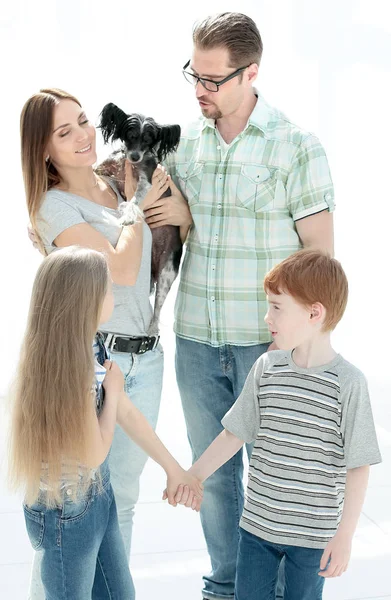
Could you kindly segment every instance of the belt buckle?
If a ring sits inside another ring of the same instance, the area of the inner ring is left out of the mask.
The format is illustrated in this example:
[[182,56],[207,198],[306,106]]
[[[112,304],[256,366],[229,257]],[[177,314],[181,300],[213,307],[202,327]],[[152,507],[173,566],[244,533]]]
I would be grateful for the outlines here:
[[114,350],[113,346],[115,345],[117,336],[114,334],[110,334],[110,332],[107,336],[106,341],[106,346],[109,351],[112,350]]
[[155,341],[152,348],[151,349],[151,350],[155,350],[158,344],[160,339],[160,335],[158,335],[155,337]]

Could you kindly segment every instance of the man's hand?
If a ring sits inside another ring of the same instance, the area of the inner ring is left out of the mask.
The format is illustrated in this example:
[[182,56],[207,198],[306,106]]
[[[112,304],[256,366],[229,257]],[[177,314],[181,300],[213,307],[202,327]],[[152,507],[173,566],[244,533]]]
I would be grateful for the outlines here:
[[181,193],[172,180],[170,176],[168,176],[168,182],[171,189],[171,196],[158,199],[151,207],[144,211],[145,219],[151,229],[165,225],[185,226],[190,227],[193,223],[190,210],[188,204]]
[[337,532],[327,545],[323,553],[320,563],[320,569],[319,575],[326,578],[337,577],[343,574],[347,569],[350,559],[352,539],[351,536],[341,533]]

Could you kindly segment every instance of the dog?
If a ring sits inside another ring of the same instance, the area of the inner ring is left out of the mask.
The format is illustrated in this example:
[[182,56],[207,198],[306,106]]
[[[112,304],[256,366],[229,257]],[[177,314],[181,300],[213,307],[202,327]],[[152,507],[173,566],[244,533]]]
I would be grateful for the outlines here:
[[[152,175],[157,165],[163,161],[167,155],[177,149],[180,139],[181,130],[179,125],[160,125],[151,118],[136,113],[127,114],[113,103],[106,104],[101,112],[99,125],[105,143],[117,141],[122,142],[121,148],[113,153],[99,165],[97,172],[102,175],[113,177],[123,198],[126,200],[124,192],[124,167],[126,157],[131,162],[134,173],[138,179],[137,190],[133,201],[121,203],[120,208],[122,215],[121,224],[126,225],[134,223],[140,213],[138,206],[151,187]],[[178,226],[167,225],[152,229],[151,294],[155,287],[154,313],[148,332],[148,336],[157,336],[159,331],[159,317],[165,299],[178,273],[182,254],[182,245]],[[172,195],[169,187],[160,197],[166,197]]]

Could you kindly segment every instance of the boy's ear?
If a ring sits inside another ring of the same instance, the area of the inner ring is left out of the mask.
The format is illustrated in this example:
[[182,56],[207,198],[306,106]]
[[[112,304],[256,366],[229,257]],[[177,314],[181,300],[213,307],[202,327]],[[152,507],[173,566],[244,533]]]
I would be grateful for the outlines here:
[[324,319],[326,312],[324,306],[320,303],[318,302],[311,305],[310,311],[310,318],[312,322],[322,322]]

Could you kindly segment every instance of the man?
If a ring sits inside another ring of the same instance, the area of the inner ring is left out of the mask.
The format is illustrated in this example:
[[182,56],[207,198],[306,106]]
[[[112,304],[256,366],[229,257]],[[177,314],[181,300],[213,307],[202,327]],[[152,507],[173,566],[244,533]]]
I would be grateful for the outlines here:
[[[318,248],[333,253],[333,187],[325,154],[317,138],[294,125],[280,112],[267,104],[254,87],[262,52],[262,41],[255,23],[246,15],[235,13],[223,13],[198,23],[193,32],[194,49],[191,59],[184,67],[185,78],[194,85],[202,116],[184,131],[177,154],[166,166],[188,202],[168,198],[158,201],[147,213],[147,221],[153,227],[169,224],[180,225],[183,239],[187,233],[187,248],[183,264],[175,312],[176,352],[176,374],[194,460],[198,458],[222,430],[221,420],[240,394],[247,375],[256,359],[269,348],[271,338],[263,319],[267,310],[263,284],[264,275],[275,265],[300,248]],[[243,507],[243,467],[241,451],[222,467],[206,482],[201,519],[212,567],[211,573],[204,577],[203,598],[210,600],[233,598],[239,522]]]

